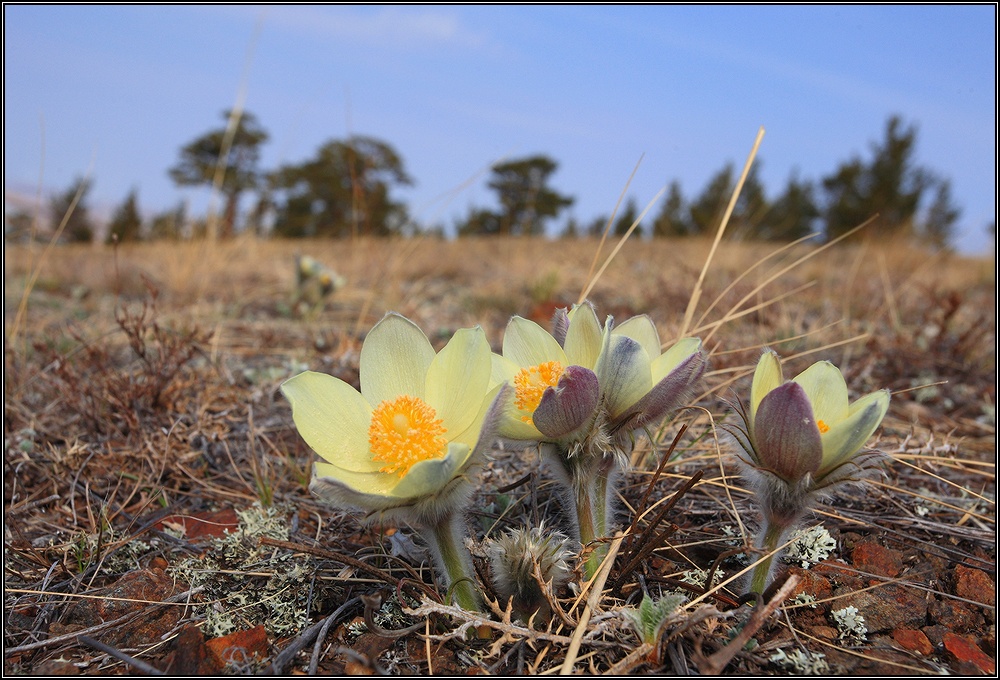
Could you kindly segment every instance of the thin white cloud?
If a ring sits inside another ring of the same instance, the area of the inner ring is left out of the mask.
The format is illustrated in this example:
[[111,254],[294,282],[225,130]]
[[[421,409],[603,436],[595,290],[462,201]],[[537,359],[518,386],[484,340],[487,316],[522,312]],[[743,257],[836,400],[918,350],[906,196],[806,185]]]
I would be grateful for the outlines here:
[[440,8],[412,8],[394,7],[370,8],[281,6],[264,8],[264,22],[287,30],[355,44],[374,46],[387,50],[438,47],[482,48],[491,42],[489,36],[464,25],[458,15]]

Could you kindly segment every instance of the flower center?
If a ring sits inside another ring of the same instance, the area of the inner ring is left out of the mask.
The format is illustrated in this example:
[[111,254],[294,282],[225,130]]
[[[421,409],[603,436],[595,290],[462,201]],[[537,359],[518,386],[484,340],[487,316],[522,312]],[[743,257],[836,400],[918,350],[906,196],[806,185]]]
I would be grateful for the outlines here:
[[369,430],[369,444],[374,460],[385,463],[379,472],[396,473],[403,478],[415,463],[425,460],[442,457],[447,446],[446,431],[433,408],[419,398],[403,395],[391,400],[385,400],[374,409]]
[[[515,405],[520,410],[533,413],[547,388],[556,386],[564,371],[562,364],[557,361],[550,361],[528,368],[523,369],[514,377],[515,397]],[[521,416],[523,421],[530,424],[532,420],[529,414],[528,416]]]
[[822,420],[818,420],[817,423],[818,428],[821,434],[826,433],[831,428]]

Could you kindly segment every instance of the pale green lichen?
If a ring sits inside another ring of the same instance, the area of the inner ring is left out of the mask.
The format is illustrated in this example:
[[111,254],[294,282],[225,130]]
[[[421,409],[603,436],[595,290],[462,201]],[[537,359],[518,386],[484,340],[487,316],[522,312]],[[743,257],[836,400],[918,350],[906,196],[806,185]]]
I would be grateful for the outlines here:
[[813,609],[817,609],[816,599],[813,595],[802,592],[797,594],[793,601],[795,605],[802,606],[807,606]]
[[848,606],[842,609],[831,612],[832,617],[838,628],[839,633],[838,638],[844,640],[855,643],[859,643],[867,640],[866,635],[868,631],[864,618],[856,607],[852,606]]
[[81,572],[95,561],[99,562],[99,574],[122,573],[143,568],[139,561],[153,549],[148,542],[129,538],[128,534],[117,531],[102,520],[102,529],[97,533],[80,532],[74,542],[73,553],[77,561],[77,565]]
[[286,509],[256,505],[238,513],[239,529],[212,541],[203,555],[186,559],[171,570],[174,575],[194,588],[203,586],[203,603],[195,606],[195,614],[204,618],[204,633],[213,638],[263,623],[269,633],[279,636],[293,635],[309,624],[308,602],[311,574],[315,571],[313,558],[294,555],[290,552],[259,544],[261,537],[288,541],[289,535]]
[[[706,586],[706,581],[708,577],[707,571],[699,568],[685,571],[680,575],[680,581],[703,589],[707,587],[711,587],[710,585]],[[717,569],[713,575],[713,584],[725,578],[725,573]],[[682,590],[681,592],[688,592]]]
[[783,649],[779,649],[769,657],[770,661],[784,670],[801,675],[829,675],[830,669],[822,653],[808,654],[798,648],[787,654]]
[[790,545],[784,560],[792,562],[798,562],[802,568],[807,568],[811,565],[826,560],[837,546],[836,542],[826,529],[820,524],[807,529],[796,531],[793,535],[794,542]]

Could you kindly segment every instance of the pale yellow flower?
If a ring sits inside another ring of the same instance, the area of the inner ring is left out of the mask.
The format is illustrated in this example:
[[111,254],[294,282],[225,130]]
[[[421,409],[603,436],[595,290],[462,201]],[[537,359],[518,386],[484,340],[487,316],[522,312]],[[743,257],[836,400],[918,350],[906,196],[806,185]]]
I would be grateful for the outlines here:
[[620,446],[636,431],[681,405],[691,386],[704,372],[706,361],[699,338],[683,338],[663,353],[656,328],[648,316],[636,316],[615,327],[609,316],[602,327],[592,306],[585,303],[556,313],[554,336],[534,322],[517,316],[511,319],[504,335],[502,355],[493,355],[493,379],[494,383],[509,382],[515,387],[500,427],[501,435],[511,439],[555,442],[565,444],[588,436],[595,423]]
[[[777,354],[767,350],[760,359],[753,378],[745,431],[736,435],[745,462],[773,473],[790,483],[795,483],[809,475],[816,486],[834,481],[859,465],[855,458],[885,416],[890,399],[888,390],[876,391],[850,403],[846,382],[840,370],[828,361],[816,362],[790,381],[785,381]],[[848,463],[855,464],[841,470]]]
[[732,437],[734,453],[742,465],[745,478],[755,492],[753,496],[764,517],[758,546],[769,555],[760,560],[751,574],[750,592],[764,594],[774,566],[774,555],[786,536],[818,496],[843,483],[861,481],[875,474],[884,456],[880,452],[862,448],[887,413],[890,396],[888,390],[880,390],[850,402],[846,382],[840,370],[828,361],[817,362],[789,381],[784,381],[778,354],[766,350],[758,363],[752,382],[749,406],[738,401],[734,406],[742,423],[721,425]]
[[311,491],[325,500],[381,516],[391,513],[410,523],[427,523],[465,497],[469,489],[465,479],[470,466],[479,461],[492,444],[499,408],[490,409],[500,389],[490,387],[491,362],[489,345],[481,328],[460,329],[438,354],[422,331],[409,320],[397,314],[388,314],[370,331],[362,347],[360,362],[360,392],[342,380],[321,373],[305,372],[283,383],[281,390],[291,403],[297,431],[323,460],[315,463]]

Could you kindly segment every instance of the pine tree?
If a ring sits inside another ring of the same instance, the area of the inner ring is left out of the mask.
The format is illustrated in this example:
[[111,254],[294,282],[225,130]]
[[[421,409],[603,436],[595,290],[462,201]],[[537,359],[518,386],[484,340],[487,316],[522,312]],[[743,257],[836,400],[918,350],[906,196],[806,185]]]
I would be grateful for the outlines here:
[[137,203],[137,189],[132,189],[121,206],[116,211],[110,223],[106,242],[110,244],[118,242],[132,242],[140,239],[142,222]]

